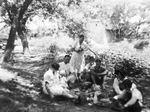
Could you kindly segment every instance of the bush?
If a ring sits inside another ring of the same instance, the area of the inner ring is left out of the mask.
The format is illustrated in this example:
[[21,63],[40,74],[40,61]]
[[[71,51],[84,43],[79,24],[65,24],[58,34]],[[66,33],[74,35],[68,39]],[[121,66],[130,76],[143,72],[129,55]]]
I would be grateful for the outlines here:
[[133,44],[126,43],[124,40],[123,42],[115,44],[112,45],[114,46],[110,46],[108,50],[104,53],[104,56],[103,61],[104,61],[107,68],[107,69],[113,73],[114,72],[114,68],[117,64],[119,68],[123,73],[125,73],[127,75],[132,77],[137,76],[143,76],[148,75],[150,74],[146,72],[150,69],[148,68],[150,68],[149,57],[146,56],[150,53],[145,51],[148,51],[146,50],[142,51],[143,53],[135,51],[137,50],[135,49]]

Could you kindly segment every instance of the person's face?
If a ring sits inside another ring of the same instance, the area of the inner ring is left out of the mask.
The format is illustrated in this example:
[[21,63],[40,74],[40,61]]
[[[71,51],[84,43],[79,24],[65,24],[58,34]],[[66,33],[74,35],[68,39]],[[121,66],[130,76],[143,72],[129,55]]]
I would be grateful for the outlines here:
[[92,65],[94,62],[94,60],[89,60],[89,63]]
[[96,62],[96,66],[100,66],[101,64],[101,62]]
[[65,64],[69,63],[70,59],[70,57],[66,57],[65,56],[64,61]]
[[119,72],[117,75],[117,77],[118,79],[123,80],[123,78]]

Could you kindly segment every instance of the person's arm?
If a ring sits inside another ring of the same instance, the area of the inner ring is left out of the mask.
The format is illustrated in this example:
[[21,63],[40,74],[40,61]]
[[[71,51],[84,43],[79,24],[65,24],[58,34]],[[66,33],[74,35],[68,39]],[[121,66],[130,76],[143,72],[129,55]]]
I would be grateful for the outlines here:
[[95,71],[91,69],[91,71],[90,69],[91,74],[95,75],[99,75],[99,73],[93,72]]
[[100,75],[105,75],[109,72],[108,71],[106,68],[102,67],[101,68],[103,72],[101,73],[98,74]]
[[84,68],[85,71],[88,71],[90,64],[89,63],[87,64],[86,65]]
[[76,41],[74,42],[72,48],[71,46],[71,51],[76,51],[76,47],[78,43],[78,40],[74,40]]
[[74,74],[75,72],[75,71],[71,65],[69,63],[69,74]]
[[119,83],[117,78],[114,79],[113,87],[115,91],[117,94],[121,94],[122,92],[119,87]]
[[48,82],[49,83],[51,79],[50,75],[49,75],[51,71],[49,69],[46,73],[45,71],[44,78],[44,82]]
[[100,75],[106,75],[108,72],[109,71],[105,69],[105,71],[101,73],[98,74]]
[[136,96],[137,94],[136,95],[136,90],[133,90],[132,92],[132,96],[130,100],[123,106],[126,107],[133,105],[138,99]]
[[114,99],[119,100],[117,99],[122,99],[124,96],[126,92],[126,90],[123,90],[121,94],[114,96]]

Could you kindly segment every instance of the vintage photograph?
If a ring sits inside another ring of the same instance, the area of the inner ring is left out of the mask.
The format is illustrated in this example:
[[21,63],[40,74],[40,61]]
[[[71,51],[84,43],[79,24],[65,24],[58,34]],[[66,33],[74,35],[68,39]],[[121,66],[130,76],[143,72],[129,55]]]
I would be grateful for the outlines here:
[[150,112],[150,0],[0,0],[0,112]]

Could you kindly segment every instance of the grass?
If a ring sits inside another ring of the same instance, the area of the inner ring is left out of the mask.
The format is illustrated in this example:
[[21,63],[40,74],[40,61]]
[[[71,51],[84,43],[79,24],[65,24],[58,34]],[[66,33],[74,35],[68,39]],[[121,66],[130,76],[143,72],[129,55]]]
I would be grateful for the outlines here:
[[[65,37],[63,38],[66,42],[62,40],[62,39],[58,38],[55,40],[51,41],[53,37],[45,37],[41,39],[35,39],[30,41],[31,48],[31,52],[36,55],[33,57],[28,57],[24,56],[21,54],[15,54],[14,56],[14,60],[8,64],[4,64],[3,67],[8,70],[3,70],[3,74],[1,71],[2,76],[4,74],[8,74],[10,77],[9,73],[10,74],[16,73],[14,72],[20,73],[20,77],[22,78],[21,82],[16,83],[15,81],[5,81],[7,82],[0,81],[0,112],[32,112],[111,112],[111,110],[107,107],[102,107],[83,105],[78,106],[73,103],[74,102],[68,101],[56,101],[53,103],[50,101],[48,97],[44,97],[40,92],[41,82],[44,74],[48,69],[49,68],[51,63],[55,60],[61,60],[54,57],[48,52],[49,54],[48,58],[43,58],[45,57],[39,58],[38,54],[43,53],[47,53],[47,48],[51,45],[55,43],[59,48],[67,49],[70,44],[70,40]],[[148,55],[150,50],[150,46],[142,51],[144,53],[138,52],[134,49],[132,44],[125,42],[120,42],[122,43],[114,44],[111,48],[111,52],[114,52],[114,55],[118,53],[120,53],[124,56],[130,57],[132,55],[139,58],[144,58],[145,62],[149,62],[149,57],[145,56]],[[142,78],[137,78],[135,81],[138,87],[142,92],[144,97],[145,105],[150,106],[150,91],[149,84],[150,78],[145,76],[142,80]],[[107,89],[108,91],[112,89],[111,84],[112,86],[112,79],[108,79],[107,84],[108,88]],[[45,51],[35,51],[35,49],[42,49],[40,50],[46,49]],[[26,83],[33,85],[33,87],[29,87]],[[67,41],[68,44],[68,47],[64,46]],[[121,51],[125,51],[122,54]],[[18,43],[17,45],[22,45]],[[129,55],[126,54],[131,54]]]

